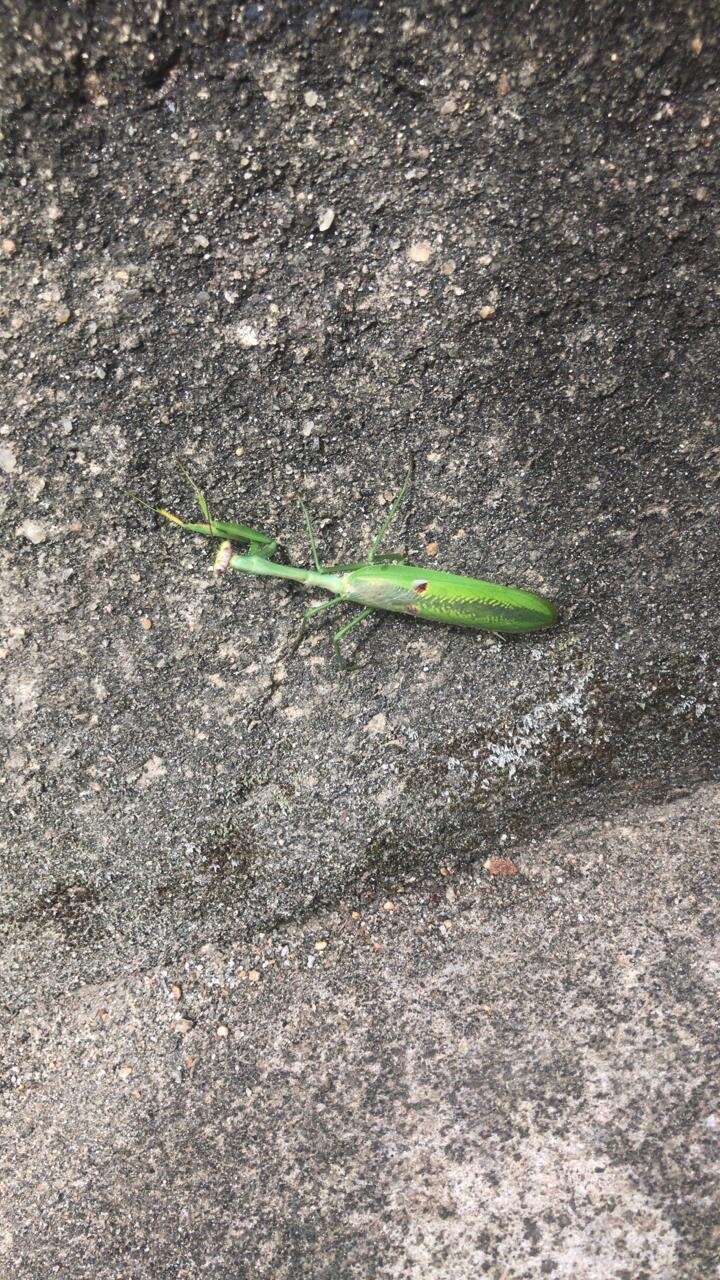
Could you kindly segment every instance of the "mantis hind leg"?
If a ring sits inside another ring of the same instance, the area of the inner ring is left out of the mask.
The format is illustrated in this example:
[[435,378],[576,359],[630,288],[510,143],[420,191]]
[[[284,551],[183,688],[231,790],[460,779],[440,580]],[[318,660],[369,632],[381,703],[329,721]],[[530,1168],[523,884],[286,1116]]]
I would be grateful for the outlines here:
[[298,642],[302,639],[309,623],[316,615],[326,610],[336,607],[341,604],[345,603],[342,597],[336,596],[328,600],[307,608],[302,619],[299,631]]
[[353,629],[361,624],[368,616],[377,611],[371,607],[365,607],[353,618],[336,632],[333,637],[333,646],[336,658],[340,667],[345,667],[348,665],[342,657],[340,649],[340,641],[350,633]]
[[328,600],[315,605],[311,605],[305,610],[295,637],[291,643],[290,652],[295,655],[306,633],[308,625],[315,615],[324,611],[330,609],[346,602],[340,596],[335,596]]

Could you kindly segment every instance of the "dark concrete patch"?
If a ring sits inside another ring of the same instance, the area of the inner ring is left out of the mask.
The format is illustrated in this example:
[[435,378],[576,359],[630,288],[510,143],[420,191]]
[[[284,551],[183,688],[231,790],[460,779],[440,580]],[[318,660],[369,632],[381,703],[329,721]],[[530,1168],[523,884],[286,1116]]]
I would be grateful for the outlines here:
[[[48,31],[17,5],[6,94],[6,151],[3,465],[6,471],[3,574],[9,803],[3,855],[5,920],[18,921],[21,968],[10,970],[7,1000],[109,971],[115,954],[130,963],[312,910],[387,871],[421,876],[441,862],[479,858],[580,811],[604,812],[610,799],[710,777],[717,767],[717,547],[716,298],[710,189],[714,140],[711,33],[694,31],[675,7],[623,17],[600,5],[580,23],[574,6],[541,6],[530,27],[506,8],[355,11],[222,5],[125,12],[102,5],[68,7]],[[386,617],[369,624],[348,676],[333,669],[327,623],[290,655],[302,598],[286,585],[233,581],[211,590],[208,554],[130,504],[127,489],[189,509],[190,497],[170,463],[181,458],[206,484],[214,509],[278,532],[294,558],[307,556],[295,499],[302,492],[320,520],[325,554],[346,557],[362,550],[410,456],[418,463],[415,493],[401,537],[421,564],[427,540],[439,544],[434,563],[544,590],[559,600],[565,624],[555,633],[500,646],[469,634]],[[112,947],[55,949],[56,929],[32,904],[72,882],[87,884],[100,903]],[[234,894],[209,870],[214,850],[231,846],[254,873]],[[327,233],[316,225],[326,207],[336,214]]]

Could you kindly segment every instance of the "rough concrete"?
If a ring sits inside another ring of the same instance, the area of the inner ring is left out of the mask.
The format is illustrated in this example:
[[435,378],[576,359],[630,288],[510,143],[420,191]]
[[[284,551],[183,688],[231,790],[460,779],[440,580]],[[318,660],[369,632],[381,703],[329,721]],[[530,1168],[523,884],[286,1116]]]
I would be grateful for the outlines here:
[[[409,894],[419,913],[442,869],[468,878],[480,922],[488,857],[551,856],[552,842],[632,808],[631,830],[642,833],[641,806],[686,795],[687,863],[710,866],[702,785],[718,777],[718,571],[717,8],[665,4],[195,5],[191,3],[5,5],[0,271],[4,809],[0,845],[0,999],[9,1021],[80,1017],[95,988],[132,1004],[152,1041],[149,984],[164,966],[203,965],[203,945],[225,956],[315,927],[321,913]],[[352,672],[335,671],[326,621],[293,651],[304,596],[283,584],[210,580],[210,552],[130,504],[128,489],[189,511],[176,459],[204,480],[214,511],[278,533],[290,558],[308,560],[296,500],[302,494],[317,515],[327,559],[356,557],[381,519],[409,458],[417,469],[412,501],[396,539],[419,562],[480,574],[553,595],[564,619],[556,633],[509,642],[383,617],[351,641]],[[557,1195],[587,1274],[708,1275],[705,1209],[686,1204],[668,1235],[677,1167],[661,1089],[644,1100],[654,1115],[661,1190],[633,1177],[631,1051],[611,1078],[624,1100],[616,1118],[615,1170],[578,1208],[563,1195],[566,1161],[579,1160],[570,1096],[557,1099],[572,1146],[547,1149],[531,1125],[513,1158],[547,1176],[543,1205]],[[61,1274],[124,1274],[101,1236],[120,1206],[146,1164],[158,1170],[140,1198],[131,1275],[239,1274],[243,1235],[213,1262],[210,1222],[185,1269],[167,1241],[153,1256],[166,1154],[150,1114],[128,1109],[125,1164],[95,1130],[119,1103],[109,1074],[66,1115],[57,1096],[57,1134],[85,1131],[98,1163],[98,1203],[75,1171],[65,1187],[69,1216],[50,1233]],[[372,1235],[378,1200],[346,1228],[336,1197],[312,1241],[302,1237],[303,1198],[289,1181],[246,1274],[345,1274],[363,1274],[343,1231]],[[441,1171],[459,1156],[452,1123],[462,1124],[470,1191],[495,1182],[511,1211],[531,1192],[481,1155],[504,1106],[497,1078],[470,1105],[457,1056],[434,1079],[432,1144]],[[527,1023],[500,1043],[527,1065],[535,1060],[534,1025],[555,982],[553,957],[520,949],[522,920],[554,930],[552,907],[513,888],[517,937],[494,915],[490,951],[525,974]],[[492,1236],[478,1246],[452,1236],[436,1185],[427,1248],[448,1249],[446,1263],[408,1255],[397,1274],[464,1274],[484,1248],[492,1275],[526,1274]],[[231,1139],[225,1163],[203,1145],[198,1114],[176,1133],[177,1214],[194,1215],[193,1178],[212,1198],[240,1152]],[[322,1115],[299,1126],[295,1107],[318,1091],[324,1067],[297,1099],[288,1088],[257,1118],[289,1134],[267,1160],[275,1172],[324,1144]],[[693,916],[653,897],[646,879],[622,914],[640,975],[651,967],[653,916],[679,941]],[[378,1098],[371,1139],[403,1241],[410,1174],[398,1171],[393,1107]],[[209,1134],[245,1107],[242,1073],[221,1056],[205,1081]],[[316,978],[301,969],[287,1015],[258,1003],[250,1032],[282,1057],[282,1017],[301,1023]],[[433,1017],[422,1031],[424,942],[407,928],[404,971],[417,1043],[435,1043]],[[621,1243],[592,1222],[634,1195],[645,1233]],[[368,1054],[391,1061],[397,1006],[389,1003]],[[687,976],[692,1037],[699,1055],[704,988],[697,972]],[[347,1109],[362,1050],[334,1046]],[[334,1172],[354,1187],[352,1143],[337,1139]],[[378,992],[357,978],[356,1017],[370,1019]],[[29,1276],[55,1265],[36,1240],[25,1255]],[[582,973],[567,959],[568,1001],[582,1004]],[[404,1117],[407,1169],[424,1146]],[[5,1215],[13,1241],[23,1193],[17,1186]],[[662,988],[662,1016],[675,1021],[679,1000]],[[547,1234],[533,1265],[553,1275]],[[380,961],[383,989],[395,989],[394,961]],[[293,1203],[299,1207],[295,1253],[287,1253]],[[657,879],[676,874],[669,843]],[[470,1026],[478,989],[465,972]],[[583,1041],[576,1070],[592,1075]]]
[[717,903],[720,845],[720,787],[672,803],[633,811],[590,832],[577,827],[518,850],[519,876],[492,880],[479,869],[438,877],[432,885],[372,903],[354,915],[348,906],[243,946],[206,947],[171,966],[125,975],[22,1012],[9,1042],[0,1233],[3,1274],[30,1278],[213,1277],[367,1277],[423,1279],[704,1280],[718,1273],[718,994]]

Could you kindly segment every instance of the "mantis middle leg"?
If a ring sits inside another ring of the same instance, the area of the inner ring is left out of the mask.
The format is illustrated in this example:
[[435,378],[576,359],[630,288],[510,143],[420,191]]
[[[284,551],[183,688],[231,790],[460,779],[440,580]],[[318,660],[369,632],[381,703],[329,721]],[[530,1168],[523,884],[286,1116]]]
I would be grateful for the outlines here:
[[[378,531],[373,538],[367,560],[368,564],[375,563],[378,558],[377,552],[389,529],[396,517],[406,494],[412,478],[412,467],[408,467],[406,477],[400,490],[392,503],[388,513]],[[396,558],[402,561],[402,556]]]
[[343,659],[340,650],[340,641],[365,620],[368,616],[376,611],[373,607],[365,607],[353,618],[336,632],[333,637],[333,645],[337,661],[341,667],[347,665]]

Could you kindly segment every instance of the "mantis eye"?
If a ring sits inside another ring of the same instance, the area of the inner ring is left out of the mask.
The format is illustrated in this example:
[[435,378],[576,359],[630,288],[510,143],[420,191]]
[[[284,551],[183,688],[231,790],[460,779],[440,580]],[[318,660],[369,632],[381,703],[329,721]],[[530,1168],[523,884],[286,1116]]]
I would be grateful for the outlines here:
[[416,594],[421,595],[427,591],[429,583],[425,580],[420,580],[413,583],[411,587]]

